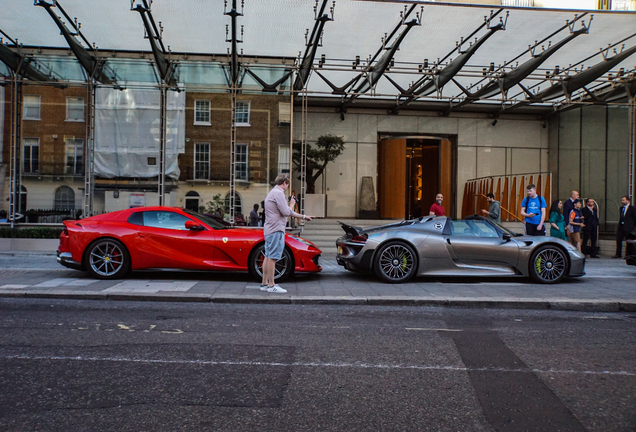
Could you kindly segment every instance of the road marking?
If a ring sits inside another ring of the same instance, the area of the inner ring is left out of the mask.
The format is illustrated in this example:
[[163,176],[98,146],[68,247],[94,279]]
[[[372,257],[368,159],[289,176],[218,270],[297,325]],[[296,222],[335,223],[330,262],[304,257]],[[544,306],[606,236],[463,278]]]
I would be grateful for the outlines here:
[[198,281],[182,282],[177,281],[171,282],[158,282],[147,280],[127,280],[102,291],[105,293],[147,293],[170,292],[186,292],[199,282]]
[[0,359],[4,360],[57,361],[73,361],[131,363],[197,365],[207,365],[214,366],[218,365],[241,366],[290,367],[313,367],[336,368],[382,369],[405,370],[424,370],[462,372],[530,373],[549,374],[609,375],[614,376],[636,376],[636,372],[603,370],[597,371],[588,370],[556,369],[529,369],[507,368],[493,368],[489,367],[479,368],[473,368],[453,366],[427,365],[383,364],[355,363],[338,362],[334,363],[300,362],[285,363],[281,362],[237,361],[174,360],[150,359],[140,359],[120,357],[94,357],[72,356],[39,356],[17,355],[0,355]]
[[12,284],[8,284],[6,285],[0,286],[0,289],[21,289],[29,287],[29,285],[22,285]]
[[457,332],[461,332],[464,330],[460,329],[444,329],[438,328],[440,329],[432,328],[405,328],[405,330],[416,331],[438,331]]

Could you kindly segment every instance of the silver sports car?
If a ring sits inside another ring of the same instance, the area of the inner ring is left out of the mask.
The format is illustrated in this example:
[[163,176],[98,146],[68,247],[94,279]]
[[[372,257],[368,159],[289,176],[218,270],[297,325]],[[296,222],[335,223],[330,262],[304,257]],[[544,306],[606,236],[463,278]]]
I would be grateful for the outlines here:
[[539,283],[556,283],[565,278],[584,275],[585,256],[569,243],[552,237],[539,237],[519,235],[480,216],[475,215],[462,220],[455,220],[445,217],[425,217],[382,226],[364,229],[340,223],[346,234],[336,241],[338,251],[337,262],[349,270],[356,271],[373,271],[381,280],[391,283],[405,282],[416,276],[528,276]]

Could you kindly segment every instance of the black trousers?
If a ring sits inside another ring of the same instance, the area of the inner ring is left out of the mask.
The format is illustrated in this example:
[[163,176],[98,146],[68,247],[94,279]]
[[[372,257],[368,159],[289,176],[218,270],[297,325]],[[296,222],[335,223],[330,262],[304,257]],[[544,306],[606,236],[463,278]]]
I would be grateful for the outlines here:
[[587,241],[591,239],[591,248],[589,249],[589,253],[592,257],[596,255],[596,249],[598,233],[596,229],[589,231],[582,231],[583,237],[582,244],[581,246],[583,253],[586,253]]
[[[620,227],[617,232],[616,241],[616,256],[622,256],[622,245],[623,241],[629,239],[629,233],[624,231]],[[636,253],[634,246],[628,243],[627,242],[626,251],[626,256],[635,255]]]
[[542,230],[537,230],[538,224],[534,224],[527,222],[525,222],[525,231],[526,235],[533,236],[545,236],[546,233],[545,224],[543,225]]

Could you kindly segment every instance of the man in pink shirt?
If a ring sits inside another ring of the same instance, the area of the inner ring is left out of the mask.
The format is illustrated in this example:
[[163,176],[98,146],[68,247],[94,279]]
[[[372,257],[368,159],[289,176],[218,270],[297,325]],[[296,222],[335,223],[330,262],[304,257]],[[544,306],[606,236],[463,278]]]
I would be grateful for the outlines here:
[[292,210],[296,202],[296,198],[292,195],[288,204],[285,193],[289,186],[289,178],[285,175],[281,174],[274,180],[275,186],[268,194],[264,201],[265,222],[264,226],[265,248],[263,266],[263,276],[260,290],[275,293],[286,293],[287,291],[274,282],[275,273],[275,264],[282,256],[285,244],[285,229],[288,216],[310,220],[314,217],[297,213]]
[[443,195],[439,192],[436,196],[436,201],[430,208],[429,212],[429,216],[443,216],[445,215],[445,211],[443,206],[442,205],[443,199]]

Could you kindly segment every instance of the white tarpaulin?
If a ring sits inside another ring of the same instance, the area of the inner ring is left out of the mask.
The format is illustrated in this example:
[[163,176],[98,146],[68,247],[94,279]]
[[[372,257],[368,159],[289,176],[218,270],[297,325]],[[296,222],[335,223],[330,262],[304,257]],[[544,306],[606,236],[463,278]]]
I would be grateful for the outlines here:
[[[121,177],[156,177],[159,172],[160,126],[160,91],[156,89],[135,89],[119,90],[99,87],[96,92],[95,115],[95,174],[106,178]],[[167,103],[165,175],[178,179],[180,172],[178,165],[178,154],[185,151],[185,92],[168,91]]]

